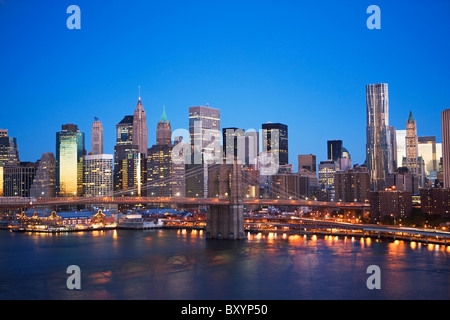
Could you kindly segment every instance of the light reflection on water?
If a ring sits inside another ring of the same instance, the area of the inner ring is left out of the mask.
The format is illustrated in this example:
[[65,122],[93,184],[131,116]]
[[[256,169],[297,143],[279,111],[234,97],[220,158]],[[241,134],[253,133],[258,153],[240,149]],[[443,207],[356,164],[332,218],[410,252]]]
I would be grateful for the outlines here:
[[[396,240],[392,242],[368,238],[275,234],[249,234],[247,241],[229,241],[205,240],[203,230],[169,230],[138,231],[114,230],[53,235],[0,232],[0,299],[206,299],[210,300],[235,299],[450,299],[450,284],[449,247]],[[66,268],[71,265],[79,265],[82,275],[82,288],[79,292],[66,289]],[[366,287],[367,269],[371,265],[378,265],[381,270],[382,290],[370,290]]]

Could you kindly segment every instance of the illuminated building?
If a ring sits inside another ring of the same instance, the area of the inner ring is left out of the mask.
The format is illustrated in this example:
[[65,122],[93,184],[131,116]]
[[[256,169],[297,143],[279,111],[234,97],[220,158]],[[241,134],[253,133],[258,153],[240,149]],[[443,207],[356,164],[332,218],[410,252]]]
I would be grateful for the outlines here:
[[335,198],[337,201],[348,202],[359,202],[363,203],[369,199],[370,186],[369,175],[367,168],[363,167],[357,167],[343,171],[339,171],[335,172],[334,176],[334,180]]
[[0,196],[4,195],[3,194],[3,171],[5,166],[15,166],[19,165],[19,157],[17,143],[16,138],[8,137],[8,129],[0,129]]
[[147,155],[148,143],[148,131],[147,126],[146,113],[142,104],[140,96],[134,112],[133,121],[133,128],[132,141],[134,146],[135,144],[138,148],[138,152],[144,155],[144,159]]
[[403,191],[408,191],[415,195],[419,193],[418,177],[412,174],[407,167],[400,167],[393,173],[388,175],[386,179],[386,187],[389,188],[393,188],[393,186],[396,190]]
[[41,158],[38,164],[38,166],[30,192],[30,196],[37,198],[41,197],[45,198],[50,197],[56,197],[56,162],[55,157],[53,153],[43,153]]
[[139,152],[139,147],[133,143],[134,129],[134,116],[126,115],[116,126],[116,145],[114,148],[114,171],[113,180],[115,193],[120,196],[132,196],[141,195],[142,190],[141,189],[142,185],[145,181],[146,175],[146,161],[143,154]]
[[397,167],[403,166],[402,165],[402,161],[404,160],[402,159],[406,157],[406,130],[396,130],[396,139],[397,163]]
[[123,118],[121,122],[119,122],[116,126],[116,145],[132,145],[133,137],[133,117],[132,115],[128,115]]
[[371,190],[375,191],[384,189],[386,176],[393,171],[393,161],[389,122],[389,109],[388,84],[372,84],[366,86],[367,127],[366,138],[367,136],[366,153],[367,167],[369,171],[371,184]]
[[279,165],[284,165],[289,163],[288,148],[288,126],[284,124],[278,123],[267,123],[262,125],[262,151],[272,154],[275,158]]
[[450,218],[450,189],[438,188],[422,188],[420,191],[420,198],[421,208],[423,212],[431,215],[433,214],[440,215],[444,218]]
[[254,165],[258,164],[257,158],[259,154],[259,133],[255,131],[248,131],[246,132],[242,129],[231,127],[229,128],[223,128],[222,131],[223,147],[223,151],[224,161],[232,165],[234,158],[238,158],[239,164],[244,164],[245,166]]
[[94,155],[103,154],[103,127],[102,122],[97,119],[99,118],[94,118],[94,121],[92,125],[91,132],[91,153]]
[[62,126],[62,130],[56,133],[56,190],[57,196],[68,197],[81,196],[83,191],[83,169],[84,139],[84,133],[80,132],[77,126],[73,124],[67,124]]
[[84,187],[83,191],[85,197],[95,197],[108,196],[112,195],[113,189],[113,168],[114,156],[109,154],[97,154],[93,155],[84,155],[84,181],[83,183]]
[[343,141],[341,140],[330,140],[328,141],[327,142],[327,159],[330,160],[338,162],[342,156],[343,150]]
[[191,148],[191,156],[185,168],[187,173],[185,178],[186,188],[185,192],[187,197],[207,197],[208,191],[208,165],[218,160],[222,160],[222,153],[220,143],[221,139],[220,124],[220,110],[206,106],[189,107],[189,129]]
[[18,165],[14,166],[8,166],[4,167],[3,180],[3,189],[5,197],[30,197],[30,192],[33,181],[36,174],[37,167],[36,163],[28,162],[22,162]]
[[345,171],[349,169],[351,169],[352,165],[351,155],[350,154],[346,148],[342,148],[342,155],[338,162],[339,164],[339,169],[343,171]]
[[450,109],[447,109],[441,112],[441,118],[442,140],[442,164],[443,178],[444,188],[450,188]]
[[185,192],[184,177],[185,164],[177,164],[172,161],[172,157],[173,147],[171,139],[172,132],[170,123],[165,112],[165,107],[157,125],[156,140],[156,145],[154,145],[148,150],[147,165],[147,173],[146,192],[147,196],[169,197],[174,196],[184,197]]
[[406,166],[411,174],[417,177],[419,183],[419,187],[423,187],[425,182],[424,167],[423,158],[419,157],[417,129],[416,122],[413,117],[412,113],[411,111],[406,124],[406,156],[403,161],[403,166]]
[[387,188],[382,191],[371,191],[369,196],[370,210],[370,218],[372,223],[382,223],[397,224],[401,223],[401,219],[409,216],[412,209],[412,193],[409,191],[400,191],[393,188]]
[[339,170],[339,165],[336,161],[328,160],[326,161],[320,161],[318,168],[318,174],[319,186],[320,190],[319,200],[328,201],[333,201],[335,198],[335,184],[334,177],[335,173]]

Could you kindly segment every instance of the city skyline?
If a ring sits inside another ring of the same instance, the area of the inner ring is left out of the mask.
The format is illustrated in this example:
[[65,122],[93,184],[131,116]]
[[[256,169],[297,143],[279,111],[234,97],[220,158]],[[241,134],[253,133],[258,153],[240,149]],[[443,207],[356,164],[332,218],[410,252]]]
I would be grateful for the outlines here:
[[[54,135],[64,123],[75,123],[83,133],[89,133],[93,118],[98,117],[104,125],[104,152],[112,155],[115,141],[115,125],[126,115],[132,114],[140,87],[149,127],[149,143],[155,140],[155,129],[164,104],[173,129],[188,128],[188,107],[207,104],[222,111],[221,126],[260,129],[262,124],[269,122],[287,124],[290,132],[289,162],[297,166],[296,156],[300,154],[315,154],[318,161],[326,160],[327,140],[342,140],[354,163],[362,164],[365,159],[365,85],[372,83],[388,83],[390,88],[390,125],[400,130],[405,129],[405,118],[411,109],[417,122],[418,136],[435,136],[441,141],[440,112],[448,107],[449,95],[448,88],[449,61],[445,57],[450,43],[437,35],[450,29],[445,13],[450,5],[443,0],[423,7],[418,1],[404,5],[378,1],[382,11],[382,30],[369,30],[366,25],[368,3],[342,5],[329,2],[325,5],[259,2],[257,7],[247,3],[239,7],[236,2],[207,4],[193,1],[188,5],[176,1],[173,9],[167,4],[139,2],[122,6],[116,2],[105,4],[79,1],[82,17],[82,30],[68,30],[65,26],[67,4],[42,7],[31,2],[25,6],[5,0],[0,5],[0,25],[1,29],[18,28],[14,38],[1,34],[0,41],[5,48],[15,48],[0,53],[1,61],[8,61],[0,78],[0,106],[15,106],[20,101],[20,108],[2,108],[1,128],[9,130],[9,136],[16,137],[21,161],[36,161],[45,152],[54,152]],[[374,41],[385,43],[377,50],[370,49]],[[212,13],[215,19],[206,19],[206,25],[198,21]],[[339,44],[340,49],[330,54],[329,48]],[[122,15],[121,21],[114,19],[119,10]],[[86,139],[86,150],[90,150],[90,139]],[[43,19],[35,24],[36,14]],[[24,23],[19,27],[15,22],[19,20]]]

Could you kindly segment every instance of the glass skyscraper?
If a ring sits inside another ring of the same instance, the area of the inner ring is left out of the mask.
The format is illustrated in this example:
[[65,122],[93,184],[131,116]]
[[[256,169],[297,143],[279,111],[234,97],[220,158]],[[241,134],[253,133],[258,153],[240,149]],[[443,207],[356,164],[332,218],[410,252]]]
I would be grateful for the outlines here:
[[4,166],[15,166],[19,165],[19,157],[16,138],[8,137],[8,129],[0,129],[0,196],[4,195],[3,194],[3,190],[4,180],[3,181],[4,173]]
[[384,189],[387,175],[393,172],[393,160],[390,134],[391,132],[389,124],[389,109],[388,84],[383,83],[379,84],[371,84],[366,86],[367,129],[366,134],[367,139],[366,150],[366,159],[370,177],[371,190],[376,191]]
[[56,134],[56,190],[57,196],[66,197],[81,196],[83,191],[83,159],[85,140],[84,133],[80,132],[76,124],[67,124],[62,126],[62,130]]
[[284,124],[278,123],[267,123],[262,125],[262,151],[269,153],[277,159],[279,165],[285,165],[289,163],[288,148],[288,126]]
[[339,161],[342,156],[343,152],[343,141],[341,140],[331,140],[327,141],[327,159],[330,160],[335,161]]

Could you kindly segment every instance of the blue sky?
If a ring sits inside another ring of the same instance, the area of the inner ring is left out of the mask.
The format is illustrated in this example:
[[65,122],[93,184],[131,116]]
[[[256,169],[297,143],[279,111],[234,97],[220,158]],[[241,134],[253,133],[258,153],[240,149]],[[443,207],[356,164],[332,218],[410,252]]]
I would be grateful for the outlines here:
[[[389,83],[390,124],[403,130],[411,109],[416,119],[419,135],[436,135],[441,142],[440,111],[450,107],[450,18],[450,0],[421,1],[373,0],[320,1],[216,0],[153,1],[145,0],[122,1],[46,0],[42,1],[0,0],[0,128],[9,129],[10,135],[17,138],[21,161],[37,161],[43,152],[55,152],[55,135],[64,123],[75,123],[86,135],[86,149],[90,152],[90,127],[95,116],[101,119],[105,129],[105,153],[112,153],[115,140],[115,125],[126,115],[132,114],[137,102],[139,84],[149,127],[149,145],[154,144],[156,126],[164,104],[173,129],[188,128],[188,107],[207,104],[221,110],[221,126],[261,129],[261,124],[270,121],[289,125],[289,156],[296,169],[298,154],[317,154],[318,161],[326,160],[326,140],[341,139],[353,158],[353,164],[365,161],[365,129],[366,125],[365,86],[371,83]],[[81,30],[68,30],[66,8],[73,3],[81,8]],[[368,30],[366,8],[373,3],[381,8],[381,30]]]

